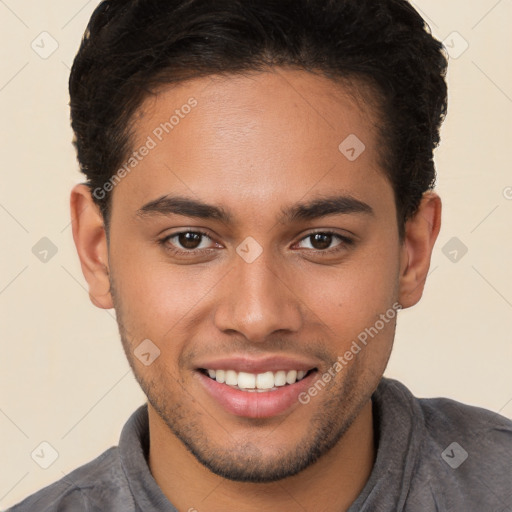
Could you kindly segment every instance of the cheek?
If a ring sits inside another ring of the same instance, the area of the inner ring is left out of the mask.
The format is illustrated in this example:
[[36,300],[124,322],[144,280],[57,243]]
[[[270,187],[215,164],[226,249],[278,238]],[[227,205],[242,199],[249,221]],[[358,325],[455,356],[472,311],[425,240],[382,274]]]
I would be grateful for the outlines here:
[[[344,343],[357,337],[359,333],[374,325],[376,321],[392,307],[398,296],[398,277],[399,273],[398,246],[390,243],[378,249],[369,248],[337,268],[313,267],[305,279],[297,283],[298,288],[312,290],[303,297],[306,303],[331,331],[339,334]],[[383,334],[389,330],[387,324]]]
[[205,298],[218,280],[217,275],[214,271],[207,271],[193,265],[171,265],[161,257],[151,259],[142,251],[135,250],[125,255],[111,258],[114,271],[116,297],[121,309],[125,328],[139,337],[153,339],[157,344],[166,342],[187,325],[190,330],[190,319],[202,314],[202,306]]

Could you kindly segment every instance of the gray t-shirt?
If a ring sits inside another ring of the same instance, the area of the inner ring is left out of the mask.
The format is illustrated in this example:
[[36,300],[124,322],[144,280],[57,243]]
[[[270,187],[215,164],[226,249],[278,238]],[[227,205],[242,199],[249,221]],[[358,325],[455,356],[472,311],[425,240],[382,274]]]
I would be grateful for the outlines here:
[[[372,398],[376,439],[378,443],[377,456],[371,475],[362,492],[350,508],[348,512],[512,512],[512,421],[490,411],[466,405],[444,398],[416,399],[405,386],[397,381],[383,378]],[[12,508],[7,512],[165,512],[177,512],[151,475],[147,462],[149,440],[147,406],[143,405],[135,411],[123,428],[118,447],[111,447],[97,458],[72,472],[57,482],[39,491]],[[233,504],[233,511],[237,511],[237,505]],[[323,509],[328,509],[328,504],[323,504]]]

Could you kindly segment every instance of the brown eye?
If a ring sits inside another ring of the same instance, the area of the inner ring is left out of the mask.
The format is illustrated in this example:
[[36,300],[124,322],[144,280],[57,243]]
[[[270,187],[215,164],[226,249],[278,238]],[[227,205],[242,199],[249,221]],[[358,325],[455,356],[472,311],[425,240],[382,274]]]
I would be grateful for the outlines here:
[[319,250],[323,250],[329,248],[332,242],[333,236],[327,233],[317,233],[310,236],[312,248]]
[[299,243],[300,248],[313,250],[314,251],[319,251],[319,253],[331,254],[338,251],[346,249],[354,244],[353,240],[345,236],[332,232],[327,231],[323,232],[312,233],[303,238]]
[[184,231],[167,236],[159,242],[172,252],[190,253],[194,254],[198,251],[214,248],[216,244],[212,240],[209,235],[200,231]]
[[193,232],[186,232],[180,234],[177,236],[179,244],[186,249],[192,249],[190,250],[196,249],[200,245],[203,235],[199,233]]

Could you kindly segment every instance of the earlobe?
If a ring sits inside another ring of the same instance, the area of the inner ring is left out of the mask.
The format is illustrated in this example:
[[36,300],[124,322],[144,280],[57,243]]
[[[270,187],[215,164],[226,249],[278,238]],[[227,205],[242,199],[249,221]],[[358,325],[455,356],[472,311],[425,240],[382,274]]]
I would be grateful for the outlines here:
[[100,308],[107,309],[113,308],[113,303],[110,291],[108,249],[103,217],[98,207],[91,196],[90,187],[81,183],[73,188],[70,201],[73,237],[80,261],[83,274],[89,286],[89,296],[94,305]]
[[406,222],[404,239],[402,248],[400,282],[400,302],[403,308],[411,307],[419,301],[422,295],[429,269],[431,257],[435,242],[439,233],[441,224],[441,198],[433,192],[426,192],[423,197],[417,212]]

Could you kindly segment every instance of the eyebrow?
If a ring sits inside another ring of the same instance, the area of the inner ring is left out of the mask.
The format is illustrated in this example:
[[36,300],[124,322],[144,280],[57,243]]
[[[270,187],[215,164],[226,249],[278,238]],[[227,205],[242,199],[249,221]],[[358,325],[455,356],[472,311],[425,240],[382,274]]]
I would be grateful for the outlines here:
[[160,216],[173,215],[180,215],[189,217],[193,217],[205,219],[212,219],[227,223],[231,222],[232,216],[225,210],[221,207],[209,204],[190,198],[179,196],[171,196],[165,195],[142,206],[136,213],[137,217],[144,217],[156,215]]
[[[290,223],[299,221],[312,220],[330,215],[345,214],[363,214],[374,215],[374,211],[370,205],[351,196],[330,196],[320,198],[304,203],[298,203],[281,209],[281,214],[279,222],[286,222]],[[158,216],[177,215],[205,219],[217,220],[227,224],[232,223],[233,215],[222,207],[206,203],[187,197],[165,195],[146,204],[139,209],[136,214],[139,218]]]

